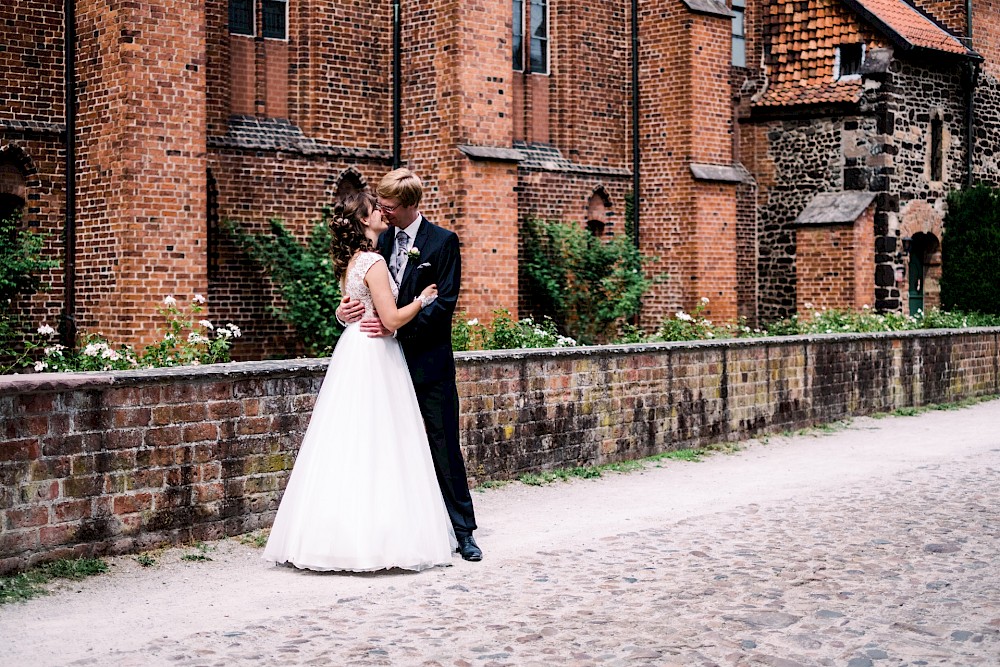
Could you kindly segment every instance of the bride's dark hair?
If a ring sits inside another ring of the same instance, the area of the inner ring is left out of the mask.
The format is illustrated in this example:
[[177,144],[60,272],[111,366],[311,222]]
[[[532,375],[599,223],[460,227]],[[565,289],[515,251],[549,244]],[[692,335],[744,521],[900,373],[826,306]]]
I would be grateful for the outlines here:
[[356,192],[335,203],[332,209],[332,218],[330,224],[331,238],[331,252],[334,265],[334,273],[338,281],[342,278],[351,259],[358,250],[374,250],[373,243],[365,235],[365,227],[362,220],[370,216],[375,207],[376,198],[368,192]]

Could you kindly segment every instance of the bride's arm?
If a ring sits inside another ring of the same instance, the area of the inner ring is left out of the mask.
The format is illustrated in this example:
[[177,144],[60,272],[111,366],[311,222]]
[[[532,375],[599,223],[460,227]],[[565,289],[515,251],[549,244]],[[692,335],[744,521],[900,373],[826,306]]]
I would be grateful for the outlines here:
[[[396,330],[413,319],[420,311],[423,306],[419,298],[401,308],[397,308],[390,287],[388,270],[384,261],[376,261],[368,270],[365,277],[365,282],[371,292],[373,301],[379,317],[382,323],[387,329]],[[436,286],[431,286],[421,294],[428,297],[430,292],[436,294]]]

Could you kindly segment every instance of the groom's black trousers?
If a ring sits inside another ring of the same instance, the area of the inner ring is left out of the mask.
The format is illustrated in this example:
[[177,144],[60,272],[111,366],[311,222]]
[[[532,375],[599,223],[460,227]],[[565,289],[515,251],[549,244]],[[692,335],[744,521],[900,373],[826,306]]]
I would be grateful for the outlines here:
[[419,406],[424,420],[435,470],[445,503],[457,536],[470,535],[476,528],[473,506],[459,440],[459,404],[456,385],[451,379],[438,382],[422,383],[415,386]]

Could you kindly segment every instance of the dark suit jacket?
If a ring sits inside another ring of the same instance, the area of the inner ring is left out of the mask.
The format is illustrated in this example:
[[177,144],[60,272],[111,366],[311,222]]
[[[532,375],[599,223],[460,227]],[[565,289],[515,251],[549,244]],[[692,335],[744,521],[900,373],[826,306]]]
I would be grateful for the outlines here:
[[[396,337],[402,347],[415,385],[446,380],[455,382],[455,366],[451,343],[452,321],[459,294],[461,278],[461,263],[458,238],[456,234],[433,224],[423,218],[412,247],[419,249],[420,255],[417,259],[409,259],[400,284],[397,305],[402,306],[410,303],[427,285],[436,284],[438,289],[437,299],[397,332]],[[396,229],[392,226],[379,238],[379,250],[390,266]]]

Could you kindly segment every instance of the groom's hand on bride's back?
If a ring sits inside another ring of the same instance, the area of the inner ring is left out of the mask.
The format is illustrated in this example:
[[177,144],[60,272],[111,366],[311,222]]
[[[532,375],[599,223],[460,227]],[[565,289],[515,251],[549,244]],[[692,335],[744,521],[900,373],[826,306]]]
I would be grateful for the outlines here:
[[336,316],[339,322],[344,325],[350,324],[361,320],[364,314],[365,305],[359,300],[344,296],[336,311]]

